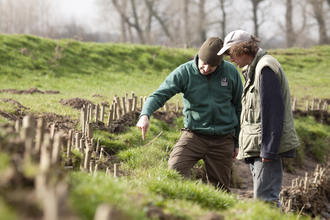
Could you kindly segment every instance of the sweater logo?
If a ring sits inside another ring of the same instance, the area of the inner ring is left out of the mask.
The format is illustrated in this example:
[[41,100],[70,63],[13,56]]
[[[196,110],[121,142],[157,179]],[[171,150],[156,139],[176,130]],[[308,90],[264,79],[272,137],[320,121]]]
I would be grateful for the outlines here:
[[228,86],[228,78],[221,78],[221,86]]

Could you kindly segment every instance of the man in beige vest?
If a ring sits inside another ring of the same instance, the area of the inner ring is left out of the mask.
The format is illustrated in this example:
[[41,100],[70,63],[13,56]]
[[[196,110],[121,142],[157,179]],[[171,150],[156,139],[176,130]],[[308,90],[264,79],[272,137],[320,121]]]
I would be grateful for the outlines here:
[[239,137],[239,150],[238,159],[243,159],[250,165],[254,186],[254,197],[268,202],[276,203],[278,207],[282,207],[278,197],[282,187],[283,170],[281,157],[295,158],[295,148],[299,146],[299,141],[295,130],[293,117],[291,108],[290,91],[288,81],[284,71],[279,62],[258,46],[260,40],[246,31],[240,30],[234,30],[226,36],[223,48],[219,51],[218,55],[230,55],[230,62],[235,62],[238,67],[243,69],[242,73],[245,78],[245,81],[242,98],[241,131]]

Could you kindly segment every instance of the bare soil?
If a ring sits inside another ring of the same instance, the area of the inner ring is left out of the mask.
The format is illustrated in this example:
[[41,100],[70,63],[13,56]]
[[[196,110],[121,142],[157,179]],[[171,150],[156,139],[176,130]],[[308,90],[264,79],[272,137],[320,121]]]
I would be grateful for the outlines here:
[[[68,116],[59,115],[54,113],[41,113],[43,112],[36,114],[33,116],[37,119],[43,117],[45,121],[46,126],[45,127],[45,131],[46,133],[50,133],[50,129],[53,124],[55,124],[55,131],[63,130],[63,131],[67,132],[71,129],[76,129],[78,125],[79,121],[78,119],[73,119],[72,117]],[[20,120],[22,124],[23,117],[27,115],[26,110],[30,109],[29,108],[22,105],[18,102],[12,99],[0,98],[0,101],[3,101],[11,104],[16,108],[14,112],[8,112],[1,110],[0,111],[0,115],[12,122],[14,123],[18,120]]]
[[73,108],[78,109],[80,110],[85,104],[86,108],[89,104],[93,105],[94,104],[90,101],[85,99],[79,98],[72,98],[70,99],[65,99],[67,100],[60,99],[59,103],[61,103],[63,105],[67,105]]
[[59,91],[51,90],[41,91],[36,88],[31,88],[27,90],[5,89],[1,89],[0,92],[0,93],[4,93],[19,94],[32,94],[36,93],[47,94],[57,94],[61,93]]
[[[241,182],[242,180],[241,188],[231,188],[232,193],[238,194],[237,195],[237,197],[241,199],[249,199],[253,198],[253,182],[252,175],[250,170],[250,166],[243,161],[245,160],[235,160],[234,164],[235,170],[240,178]],[[300,167],[296,166],[294,171],[293,173],[288,171],[284,170],[283,177],[282,189],[284,189],[292,185],[292,180],[297,179],[295,178],[300,177],[300,179],[305,179],[305,175],[306,171],[310,176],[312,172],[313,173],[318,163],[314,160],[310,158],[306,158],[304,162],[304,167]],[[293,159],[288,159],[291,160],[295,160]]]

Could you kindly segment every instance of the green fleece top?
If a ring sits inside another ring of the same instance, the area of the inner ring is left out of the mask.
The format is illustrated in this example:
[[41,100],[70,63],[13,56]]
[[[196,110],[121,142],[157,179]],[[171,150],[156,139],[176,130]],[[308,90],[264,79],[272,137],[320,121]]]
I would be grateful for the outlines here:
[[[143,107],[141,114],[151,116],[153,112],[165,105],[165,102],[178,93],[182,93],[184,106],[183,111],[184,117],[184,126],[189,129],[202,134],[209,135],[222,135],[232,133],[238,138],[240,130],[241,98],[243,88],[241,79],[238,71],[234,65],[224,60],[216,69],[208,80],[206,76],[201,74],[197,65],[198,61],[198,53],[193,60],[181,65],[172,72],[160,86],[157,90],[148,97]],[[235,146],[238,147],[238,142]]]

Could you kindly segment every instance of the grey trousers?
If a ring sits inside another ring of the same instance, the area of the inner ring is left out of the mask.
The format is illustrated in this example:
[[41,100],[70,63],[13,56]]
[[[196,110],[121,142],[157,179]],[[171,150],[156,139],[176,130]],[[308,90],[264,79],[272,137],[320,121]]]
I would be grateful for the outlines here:
[[191,169],[200,159],[203,159],[204,161],[209,182],[217,187],[222,188],[227,191],[230,191],[229,187],[231,179],[232,166],[233,162],[233,154],[235,146],[235,138],[232,134],[212,136],[198,134],[187,131],[184,130],[179,140],[176,144],[170,156],[168,164],[171,169],[176,169],[181,174],[189,178]]
[[276,203],[278,207],[282,207],[282,206],[279,200],[279,195],[281,191],[282,187],[283,171],[282,160],[280,156],[279,156],[278,160],[274,160],[267,162],[262,162],[262,158],[260,157],[255,158],[253,162],[249,164],[253,178],[254,192],[254,198],[269,202]]

